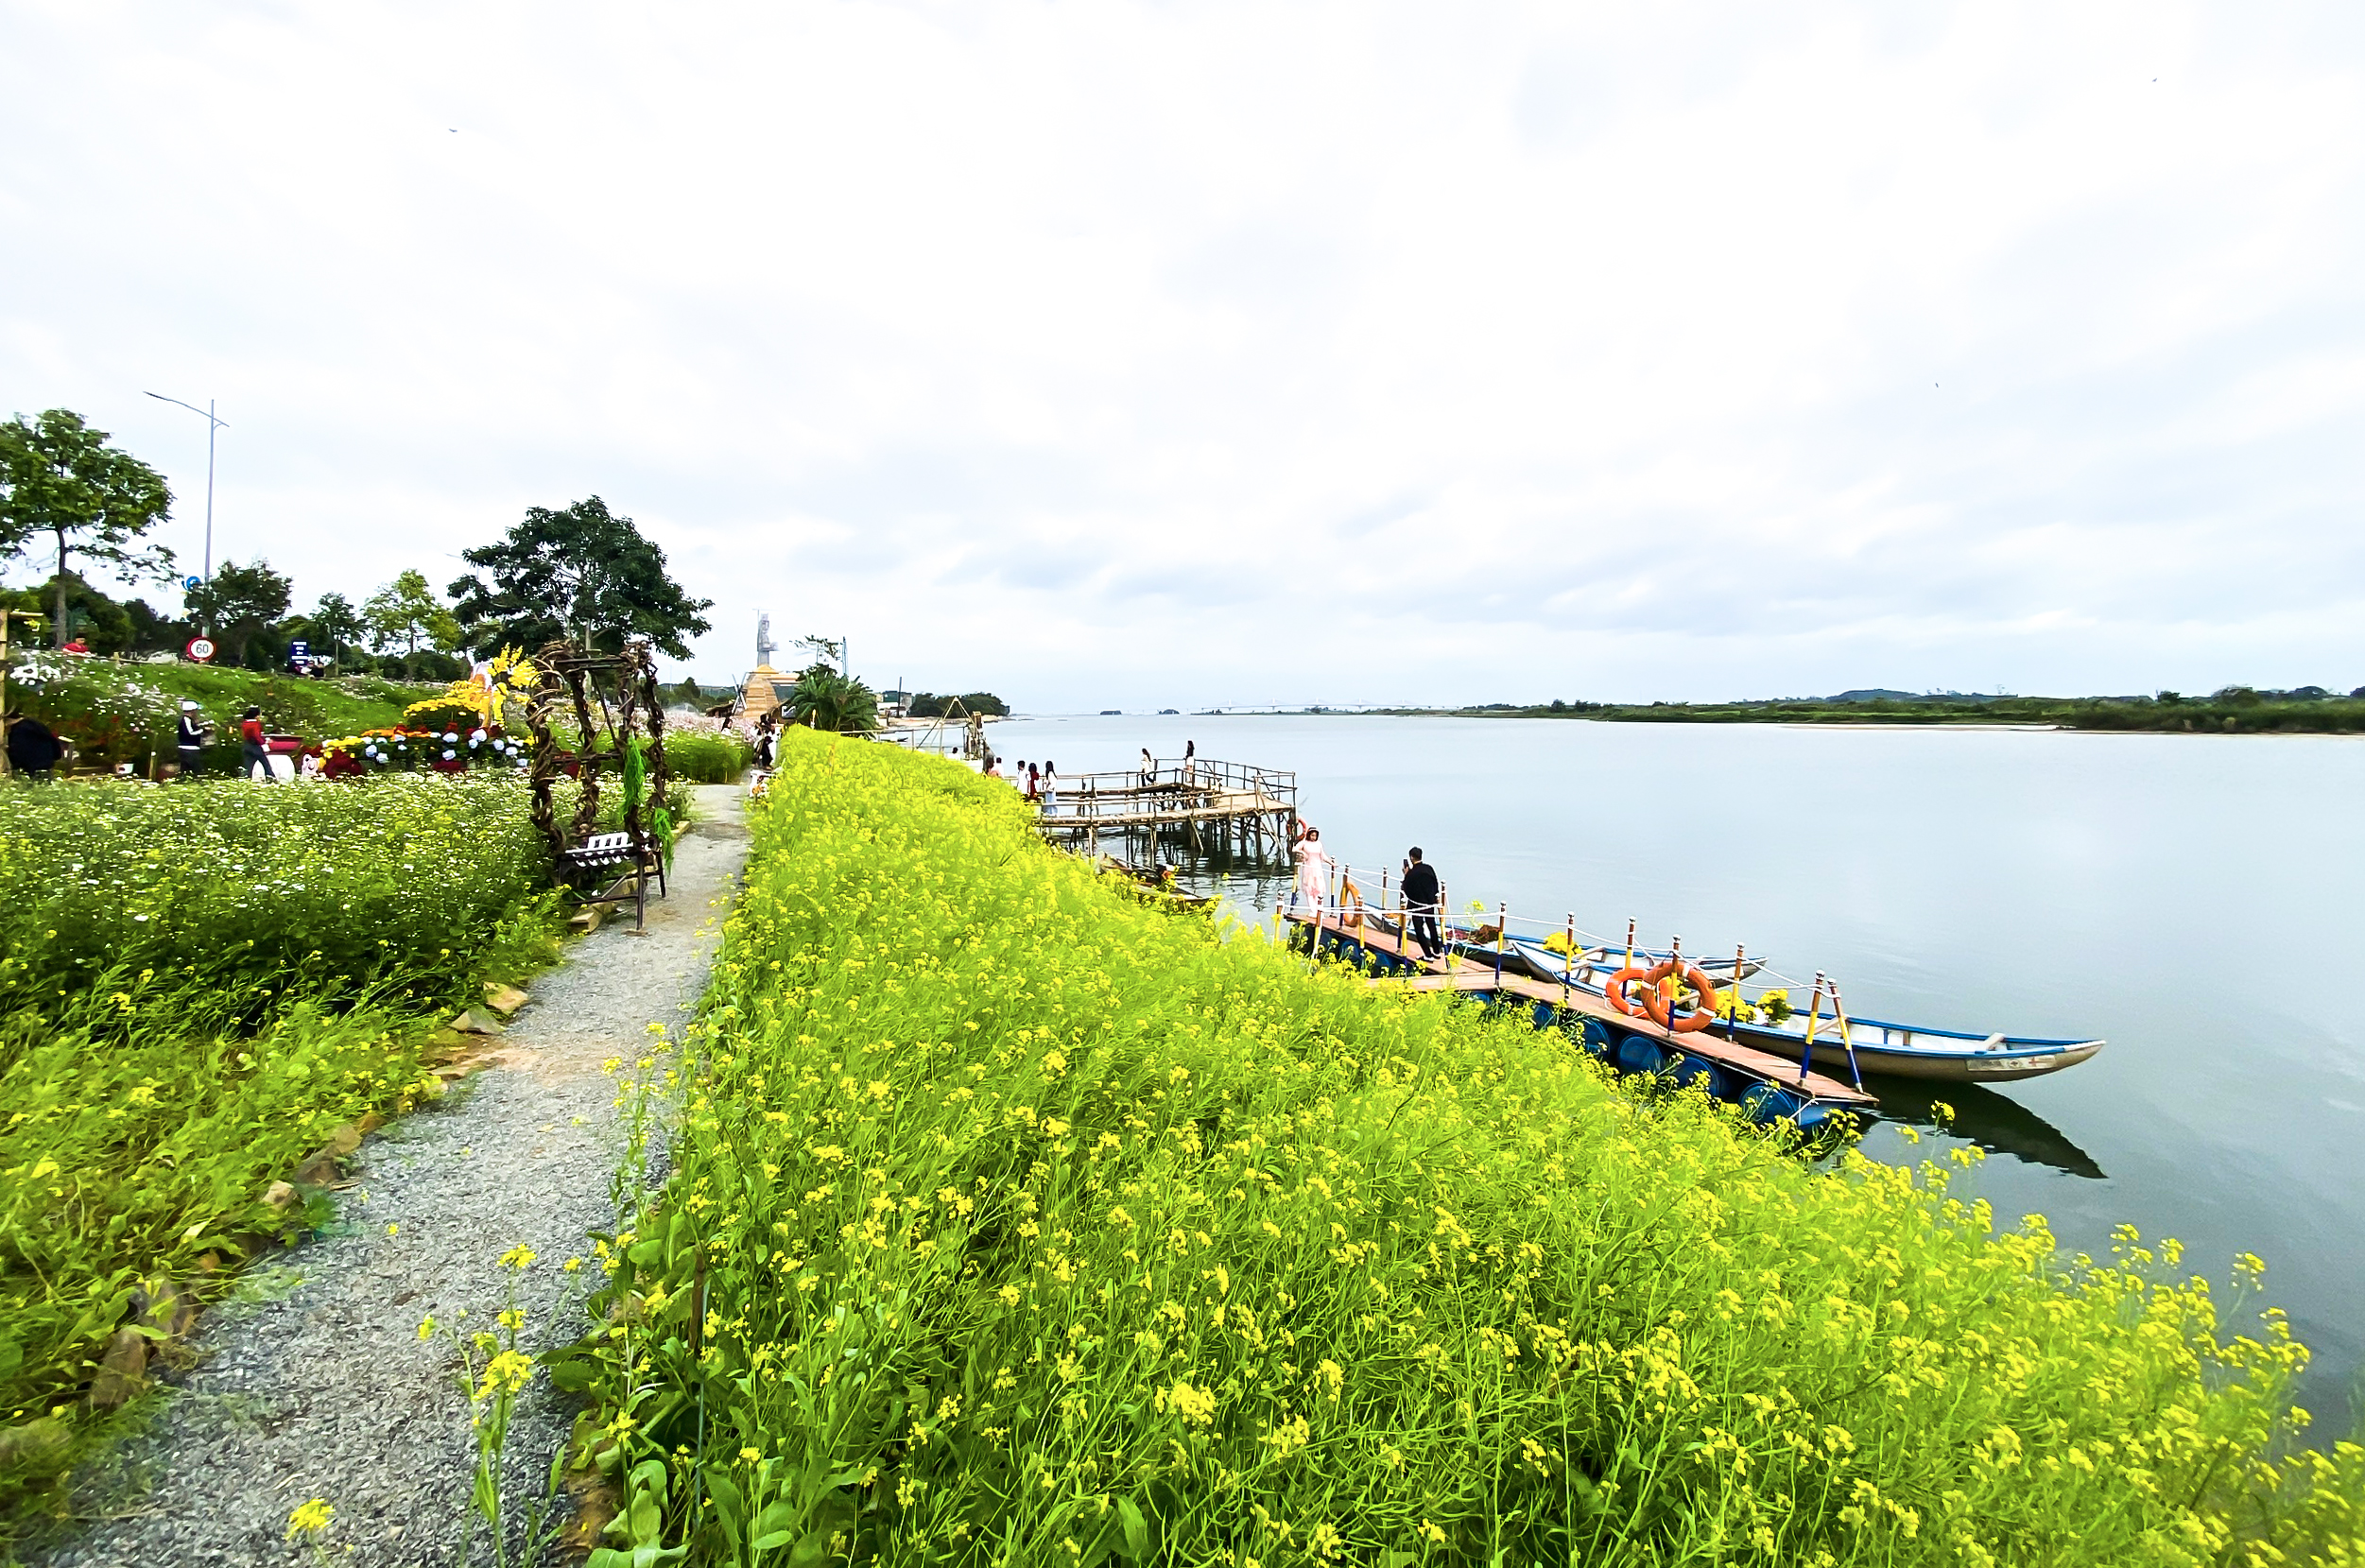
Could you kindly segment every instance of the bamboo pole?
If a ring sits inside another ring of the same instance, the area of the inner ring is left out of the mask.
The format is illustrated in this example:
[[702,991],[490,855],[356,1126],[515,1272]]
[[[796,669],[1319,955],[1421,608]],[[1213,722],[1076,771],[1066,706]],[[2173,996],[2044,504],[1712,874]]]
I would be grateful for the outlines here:
[[1818,970],[1814,980],[1797,1082],[1803,1087],[1809,1071],[1820,1006],[1824,984],[1824,973]]
[[1570,1009],[1573,1000],[1573,979],[1576,952],[1576,931],[1573,912],[1568,912],[1566,919],[1566,931],[1568,950],[1564,956],[1562,1010],[1566,1013]]
[[1856,1089],[1861,1092],[1863,1088],[1860,1071],[1853,1045],[1852,1033],[1837,982],[1834,978],[1830,988],[1836,1014],[1849,1063],[1852,1078]]

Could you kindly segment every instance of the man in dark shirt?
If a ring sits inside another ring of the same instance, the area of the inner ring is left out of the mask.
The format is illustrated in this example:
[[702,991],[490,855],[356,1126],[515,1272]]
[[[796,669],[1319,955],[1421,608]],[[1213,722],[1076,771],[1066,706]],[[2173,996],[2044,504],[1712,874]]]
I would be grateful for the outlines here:
[[207,729],[196,701],[184,699],[181,702],[176,737],[180,779],[193,779],[202,773]]
[[1424,862],[1421,848],[1411,848],[1402,871],[1402,889],[1407,916],[1407,933],[1420,947],[1424,957],[1435,957],[1442,947],[1437,921],[1440,882],[1434,869]]
[[18,774],[31,780],[46,781],[65,750],[52,731],[39,720],[10,712],[1,720],[7,727],[6,749],[10,767]]

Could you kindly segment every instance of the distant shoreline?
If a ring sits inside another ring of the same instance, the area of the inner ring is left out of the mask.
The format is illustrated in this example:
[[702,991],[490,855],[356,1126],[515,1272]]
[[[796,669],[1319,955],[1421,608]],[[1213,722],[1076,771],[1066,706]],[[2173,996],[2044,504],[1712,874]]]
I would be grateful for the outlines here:
[[1136,713],[1014,715],[1042,721],[1118,717],[1130,720],[1163,718],[1367,717],[1580,720],[1598,723],[1758,724],[1798,729],[1931,730],[2044,732],[2257,735],[2287,734],[2365,735],[2365,698],[2224,703],[2119,699],[2001,698],[1977,702],[1960,698],[1916,711],[1899,711],[1903,704],[1875,703],[1845,705],[1782,702],[1717,705],[1656,704],[1648,705],[1566,704],[1558,709],[1500,704],[1457,708],[1386,708],[1329,707],[1201,710],[1181,715]]

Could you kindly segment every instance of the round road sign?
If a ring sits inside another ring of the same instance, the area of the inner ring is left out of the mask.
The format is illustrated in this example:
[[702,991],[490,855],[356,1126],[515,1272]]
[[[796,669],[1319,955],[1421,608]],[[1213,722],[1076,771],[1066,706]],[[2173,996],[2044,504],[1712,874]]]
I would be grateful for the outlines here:
[[201,586],[202,580],[199,577],[192,575],[184,579],[184,591],[194,592]]
[[200,636],[190,640],[185,648],[186,655],[190,660],[200,663],[210,662],[216,654],[216,645],[208,638]]

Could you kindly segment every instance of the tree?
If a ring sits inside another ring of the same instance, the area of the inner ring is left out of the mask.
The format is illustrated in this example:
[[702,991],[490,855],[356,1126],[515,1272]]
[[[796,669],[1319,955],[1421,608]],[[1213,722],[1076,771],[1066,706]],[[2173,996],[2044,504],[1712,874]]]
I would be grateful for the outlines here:
[[791,720],[820,730],[838,732],[869,732],[878,728],[877,696],[865,682],[843,676],[834,664],[818,662],[798,674],[787,706]]
[[342,594],[332,592],[321,594],[310,618],[312,629],[316,637],[331,644],[332,657],[342,658],[343,644],[359,638],[367,629],[360,613]]
[[383,586],[360,606],[359,614],[378,652],[400,641],[406,653],[417,653],[422,637],[428,639],[432,646],[448,652],[463,641],[458,622],[436,595],[424,574],[415,569],[403,571],[395,580]]
[[21,414],[0,427],[0,549],[9,559],[24,554],[40,534],[50,534],[56,548],[53,643],[61,647],[69,636],[67,600],[70,554],[110,564],[126,583],[147,576],[168,581],[173,570],[173,554],[162,545],[137,546],[139,539],[166,519],[173,499],[162,476],[135,457],[107,444],[110,433],[93,428],[69,409],[49,409],[31,422]]
[[185,593],[188,609],[222,646],[229,664],[243,664],[249,642],[285,614],[290,602],[292,583],[288,577],[271,569],[261,558],[246,567],[225,560],[216,571],[212,580]]
[[711,629],[702,613],[714,601],[690,597],[668,577],[663,550],[643,536],[629,517],[615,516],[596,494],[559,511],[532,507],[500,543],[465,550],[462,559],[484,571],[448,585],[458,613],[469,625],[468,639],[480,656],[508,645],[534,648],[561,635],[602,651],[620,651],[627,636],[645,636],[674,659],[689,658],[688,638]]
[[177,650],[189,639],[195,629],[184,620],[175,620],[157,612],[143,599],[133,598],[124,604],[129,633],[128,647],[136,652]]
[[38,612],[46,617],[54,616],[60,587],[64,593],[67,640],[80,639],[93,653],[112,654],[132,646],[133,623],[126,609],[76,576],[69,575],[61,583],[55,579],[40,588],[0,593],[0,601],[18,611]]

